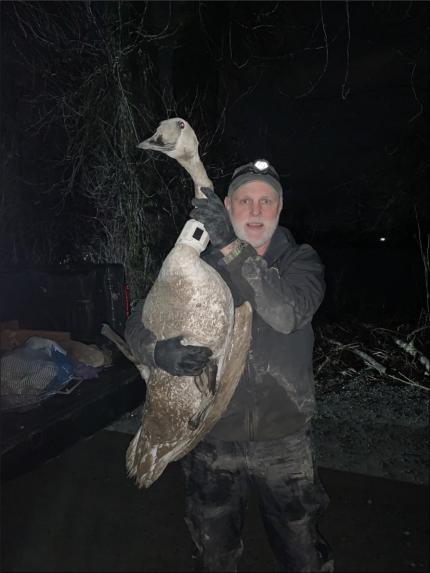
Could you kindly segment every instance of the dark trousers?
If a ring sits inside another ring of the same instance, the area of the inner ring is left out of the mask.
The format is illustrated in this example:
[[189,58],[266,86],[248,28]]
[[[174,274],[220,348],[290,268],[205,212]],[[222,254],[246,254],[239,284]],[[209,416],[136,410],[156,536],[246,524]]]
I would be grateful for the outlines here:
[[196,548],[195,563],[197,571],[236,571],[243,548],[241,535],[247,503],[248,487],[252,485],[258,496],[259,507],[268,539],[281,571],[298,572],[321,571],[334,571],[330,548],[317,530],[317,520],[328,506],[328,497],[318,478],[314,461],[311,432],[308,427],[297,433],[275,441],[247,442],[203,441],[182,460],[186,486],[186,506],[185,519]]

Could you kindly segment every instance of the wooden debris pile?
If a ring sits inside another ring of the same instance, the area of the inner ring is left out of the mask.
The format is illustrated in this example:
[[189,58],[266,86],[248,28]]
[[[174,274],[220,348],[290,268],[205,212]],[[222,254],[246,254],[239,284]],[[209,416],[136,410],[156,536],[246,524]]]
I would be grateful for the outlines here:
[[428,392],[430,386],[430,361],[429,357],[430,339],[430,325],[414,327],[407,325],[386,328],[375,324],[352,322],[321,325],[315,328],[314,370],[317,383],[330,389],[338,385],[342,385],[347,379],[361,377],[366,381],[385,382],[395,384],[404,384],[421,387]]

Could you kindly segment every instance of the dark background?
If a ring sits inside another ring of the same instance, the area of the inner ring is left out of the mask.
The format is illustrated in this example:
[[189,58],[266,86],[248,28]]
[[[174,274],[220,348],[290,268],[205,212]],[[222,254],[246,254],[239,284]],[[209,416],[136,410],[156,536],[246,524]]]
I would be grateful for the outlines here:
[[[130,276],[145,265],[146,273],[132,284],[133,296],[146,291],[190,210],[191,183],[172,159],[145,155],[134,145],[151,134],[164,118],[178,116],[189,120],[200,141],[201,156],[219,195],[223,197],[234,167],[259,156],[269,159],[280,173],[285,192],[285,207],[280,223],[289,226],[299,242],[309,242],[317,249],[326,265],[329,287],[323,312],[363,311],[373,315],[404,313],[415,318],[426,304],[424,269],[418,242],[425,248],[429,230],[428,179],[428,53],[429,5],[423,2],[2,2],[2,169],[1,256],[3,264],[59,263],[82,260],[123,262]],[[128,236],[114,234],[127,227]],[[115,249],[100,249],[111,241]]]
[[[9,2],[1,1],[1,120],[0,267],[116,261],[125,265],[133,298],[146,293],[188,216],[193,184],[172,159],[142,153],[135,144],[152,134],[161,120],[177,116],[187,118],[199,137],[202,159],[221,198],[236,165],[263,155],[280,171],[286,198],[281,223],[290,227],[298,241],[312,243],[326,264],[327,294],[316,318],[337,321],[316,329],[315,367],[320,394],[343,396],[327,419],[334,432],[324,433],[324,440],[340,459],[343,452],[361,457],[370,468],[384,443],[406,476],[415,459],[424,465],[424,429],[416,420],[410,393],[402,408],[393,407],[385,390],[393,372],[404,390],[401,377],[429,386],[422,367],[389,339],[397,334],[428,353],[419,336],[429,332],[429,302],[420,244],[426,250],[429,233],[428,175],[429,2]],[[142,566],[172,568],[182,561],[188,568],[191,542],[184,529],[181,484],[174,465],[146,496],[125,478],[123,457],[128,436],[103,432],[92,441],[82,441],[78,448],[5,487],[5,564],[61,569],[65,563],[86,569],[121,565],[141,571]],[[428,570],[427,528],[423,520],[424,490],[378,480],[326,472],[333,509],[325,528],[337,554],[338,567],[353,570]],[[256,519],[249,523],[243,570],[270,568],[270,557]],[[347,351],[358,347],[389,367],[384,378]],[[126,525],[118,531],[117,517],[129,506]],[[90,427],[102,410],[98,390]],[[423,405],[422,392],[412,395]],[[368,389],[378,387],[378,400]],[[363,401],[354,400],[353,386]]]

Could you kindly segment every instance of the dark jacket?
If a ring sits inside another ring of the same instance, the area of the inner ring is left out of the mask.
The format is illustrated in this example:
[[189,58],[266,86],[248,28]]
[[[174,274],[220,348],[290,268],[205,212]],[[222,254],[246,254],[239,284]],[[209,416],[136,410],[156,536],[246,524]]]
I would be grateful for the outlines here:
[[241,296],[251,302],[253,310],[252,342],[244,372],[233,397],[225,413],[207,437],[225,440],[271,440],[281,438],[295,432],[309,421],[315,410],[313,367],[313,351],[314,337],[311,321],[323,298],[325,289],[324,268],[316,252],[307,244],[297,245],[291,233],[286,229],[278,227],[264,256],[257,256],[254,249],[247,244],[237,257],[225,265],[222,258],[217,263],[225,279],[231,286],[237,300]]
[[[253,307],[252,341],[244,372],[232,399],[225,413],[207,437],[231,441],[254,441],[278,439],[295,432],[309,421],[315,410],[313,367],[312,361],[314,338],[311,321],[323,298],[325,288],[324,277],[324,268],[316,252],[307,244],[297,245],[288,229],[277,227],[265,256],[259,257],[251,246],[245,244],[236,257],[223,257],[219,251],[207,250],[201,257],[217,269],[230,287],[237,305],[248,299]],[[129,319],[126,329],[126,338],[136,355],[150,356],[155,340],[149,331],[141,331],[141,310]]]

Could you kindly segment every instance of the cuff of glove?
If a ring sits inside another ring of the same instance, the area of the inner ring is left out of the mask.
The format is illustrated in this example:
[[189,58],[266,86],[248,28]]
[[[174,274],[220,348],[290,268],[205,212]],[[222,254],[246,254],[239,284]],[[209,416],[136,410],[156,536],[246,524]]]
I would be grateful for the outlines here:
[[254,293],[252,288],[242,275],[242,267],[245,261],[250,257],[256,257],[256,252],[254,248],[246,242],[236,239],[233,249],[225,256],[220,260],[220,265],[227,269],[231,281],[240,294],[242,302],[246,300],[250,302],[253,307],[254,305]]
[[144,354],[143,352],[145,359],[145,364],[151,367],[155,367],[156,365],[154,355],[155,351],[155,347],[157,343],[157,339],[153,333],[151,333],[150,340],[147,340],[145,345]]
[[[222,260],[225,265],[230,265],[242,252],[246,251],[245,256],[243,260],[249,256],[255,253],[254,249],[246,242],[236,238],[233,244],[233,248],[228,254],[224,256]],[[248,251],[247,246],[252,252],[247,252]]]

